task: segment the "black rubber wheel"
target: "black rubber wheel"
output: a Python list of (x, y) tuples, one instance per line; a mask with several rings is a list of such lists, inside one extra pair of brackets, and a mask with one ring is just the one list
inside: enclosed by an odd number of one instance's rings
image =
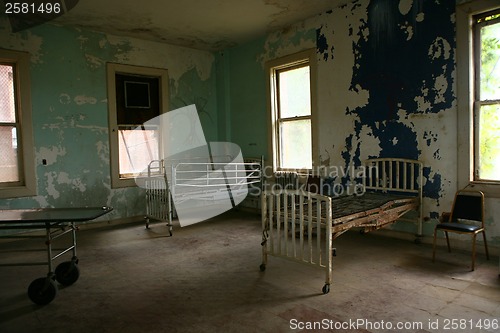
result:
[(265, 264), (261, 264), (260, 267), (259, 266), (261, 272), (264, 272), (266, 269), (266, 265)]
[(50, 278), (45, 277), (39, 278), (34, 280), (30, 285), (28, 289), (28, 295), (32, 302), (39, 305), (44, 305), (48, 304), (56, 297), (57, 293), (57, 286), (54, 280)]
[(79, 269), (76, 263), (72, 261), (68, 261), (60, 263), (56, 268), (55, 271), (56, 280), (62, 285), (65, 286), (70, 286), (78, 280), (80, 273)]
[(330, 290), (330, 286), (329, 284), (325, 284), (322, 289), (323, 294), (328, 294)]
[(422, 241), (420, 237), (416, 237), (418, 238), (415, 238), (414, 243), (418, 245), (422, 243)]

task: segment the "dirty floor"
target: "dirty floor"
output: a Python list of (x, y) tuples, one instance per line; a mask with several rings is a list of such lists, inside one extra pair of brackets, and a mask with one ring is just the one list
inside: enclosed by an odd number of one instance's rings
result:
[[(296, 332), (305, 331), (338, 332), (500, 332), (500, 280), (498, 276), (498, 257), (494, 256), (488, 261), (479, 253), (474, 273), (469, 271), (470, 253), (458, 251), (449, 253), (440, 245), (436, 263), (431, 262), (432, 249), (431, 245), (385, 237), (381, 231), (365, 234), (347, 232), (336, 240), (337, 255), (334, 260), (333, 284), (329, 293), (324, 296), (321, 291), (325, 279), (323, 270), (270, 256), (266, 271), (260, 273), (261, 253), (261, 226), (259, 216), (243, 212), (232, 212), (209, 221), (183, 228), (175, 227), (173, 237), (168, 237), (167, 227), (158, 223), (146, 230), (141, 222), (96, 228), (84, 228), (78, 232), (78, 252), (80, 277), (72, 286), (59, 288), (56, 298), (46, 306), (36, 306), (27, 297), (27, 288), (31, 281), (47, 274), (45, 266), (15, 267), (0, 267), (0, 332), (74, 333), (141, 332)], [(0, 259), (9, 261), (45, 259), (45, 251), (25, 251), (40, 243), (31, 240), (0, 242)]]

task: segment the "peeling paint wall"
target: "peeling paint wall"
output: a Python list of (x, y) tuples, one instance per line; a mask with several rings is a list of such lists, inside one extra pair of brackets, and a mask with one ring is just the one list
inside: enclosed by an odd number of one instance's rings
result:
[[(318, 80), (317, 84), (319, 144), (316, 148), (321, 164), (345, 168), (359, 165), (362, 160), (372, 157), (397, 157), (421, 160), (424, 164), (424, 216), (428, 219), (424, 224), (424, 234), (430, 235), (440, 213), (449, 210), (457, 187), (457, 118), (455, 68), (455, 0), (432, 1), (414, 0), (358, 0), (294, 25), (285, 31), (272, 33), (260, 41), (230, 51), (229, 67), (231, 118), (232, 140), (254, 155), (264, 154), (268, 159), (268, 143), (266, 99), (265, 61), (313, 47), (317, 50)], [(497, 199), (489, 199), (486, 206), (489, 227), (488, 238), (496, 245), (500, 244), (500, 228), (495, 220)], [(392, 227), (397, 230), (414, 232), (414, 226), (398, 222)], [(248, 86), (259, 92), (243, 103), (236, 104), (248, 94)], [(253, 74), (249, 76), (240, 75), (240, 68), (252, 68)], [(233, 133), (244, 127), (245, 133)], [(249, 146), (256, 139), (257, 145)]]
[(106, 63), (110, 62), (149, 67), (164, 68), (168, 69), (170, 84), (170, 109), (195, 103), (198, 108), (204, 131), (209, 141), (217, 140), (217, 117), (215, 87), (215, 58), (212, 53), (147, 41), (113, 36), (95, 32), (46, 24), (16, 33), (12, 33), (6, 18), (0, 18), (0, 44), (2, 48), (29, 52), (31, 56), (31, 85), (37, 185), (37, 196), (33, 197), (0, 200), (0, 208), (65, 207), (71, 206), (110, 205), (116, 209), (105, 218), (121, 218), (145, 215), (145, 201), (143, 189), (134, 188), (112, 189), (110, 183), (110, 164), (106, 72)]

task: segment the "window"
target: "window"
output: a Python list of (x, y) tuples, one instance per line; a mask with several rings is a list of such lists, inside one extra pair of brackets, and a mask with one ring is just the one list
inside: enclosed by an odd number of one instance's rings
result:
[(36, 180), (34, 166), (30, 93), (29, 74), (30, 57), (28, 53), (0, 50), (0, 197), (4, 198), (36, 195)]
[(167, 70), (115, 64), (108, 64), (108, 89), (110, 137), (111, 175), (112, 187), (120, 187), (135, 186), (135, 178), (147, 169), (150, 162), (161, 158), (160, 151), (159, 129), (152, 126), (148, 126), (143, 123), (158, 116), (166, 111), (168, 104), (168, 79)]
[(481, 180), (500, 181), (500, 10), (473, 16), (473, 47), (475, 74), (474, 94), (475, 146), (475, 180)]
[(458, 188), (470, 185), (484, 191), (490, 196), (500, 196), (500, 190), (500, 131), (500, 5), (497, 1), (487, 0), (470, 1), (457, 6), (456, 14), (457, 30), (456, 40), (457, 44), (457, 90), (458, 124)]
[(272, 61), (268, 63), (270, 106), (270, 116), (272, 144), (271, 153), (275, 170), (312, 170), (314, 158), (313, 153), (314, 141), (314, 95), (311, 93), (315, 75), (315, 66), (312, 60), (315, 53), (311, 50)]

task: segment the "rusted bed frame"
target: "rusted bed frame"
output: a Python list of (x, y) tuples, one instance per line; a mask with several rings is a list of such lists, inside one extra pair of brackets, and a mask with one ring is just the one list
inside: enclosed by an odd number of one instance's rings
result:
[(401, 219), (407, 212), (416, 211), (418, 216), (412, 220), (417, 224), (417, 243), (422, 234), (422, 192), (423, 166), (420, 161), (406, 159), (386, 158), (369, 159), (363, 163), (366, 171), (362, 181), (367, 193), (359, 196), (347, 196), (335, 198), (302, 190), (283, 190), (264, 191), (262, 195), (262, 258), (261, 271), (265, 271), (269, 255), (284, 258), (325, 269), (326, 279), (322, 290), (324, 294), (329, 292), (332, 279), (332, 263), (335, 252), (332, 241), (348, 230), (358, 227), (365, 232), (375, 230)]

